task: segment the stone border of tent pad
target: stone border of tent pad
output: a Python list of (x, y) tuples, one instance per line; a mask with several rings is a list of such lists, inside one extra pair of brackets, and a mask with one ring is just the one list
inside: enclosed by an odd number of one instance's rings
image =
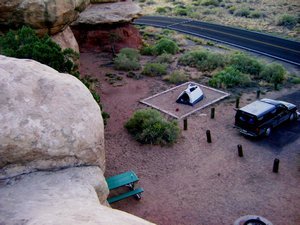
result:
[[(186, 83), (179, 85), (162, 92), (156, 94), (147, 98), (140, 100), (140, 102), (167, 114), (177, 119), (181, 119), (186, 117), (219, 101), (229, 96), (230, 94), (210, 87), (206, 86), (193, 82), (186, 82)], [(204, 95), (204, 99), (200, 101), (200, 102), (193, 106), (186, 105), (177, 103), (176, 102), (177, 97), (187, 88), (189, 84), (195, 84), (199, 86), (202, 90)]]

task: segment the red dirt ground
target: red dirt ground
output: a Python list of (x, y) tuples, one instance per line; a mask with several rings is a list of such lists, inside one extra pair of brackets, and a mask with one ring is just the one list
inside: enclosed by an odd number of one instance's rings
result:
[[(82, 53), (81, 58), (81, 73), (90, 75), (99, 79), (101, 96), (104, 108), (111, 116), (105, 129), (106, 161), (106, 177), (111, 176), (130, 170), (134, 170), (140, 178), (138, 185), (145, 189), (141, 202), (131, 198), (112, 204), (113, 208), (120, 209), (160, 225), (231, 225), (239, 217), (250, 214), (260, 215), (271, 221), (275, 225), (295, 225), (300, 224), (300, 172), (300, 137), (291, 143), (277, 148), (269, 147), (264, 144), (264, 140), (255, 141), (242, 136), (233, 128), (234, 116), (234, 100), (228, 99), (214, 105), (216, 109), (216, 118), (212, 120), (209, 116), (209, 108), (194, 114), (188, 118), (188, 131), (182, 131), (182, 136), (174, 146), (168, 147), (141, 145), (132, 139), (124, 128), (124, 124), (136, 109), (143, 107), (138, 101), (166, 89), (168, 86), (158, 79), (152, 78), (144, 78), (140, 80), (135, 80), (126, 77), (124, 72), (125, 85), (114, 87), (105, 80), (105, 73), (113, 70), (99, 65), (111, 61), (93, 53)], [(243, 94), (240, 105), (244, 105), (255, 99), (255, 93)], [(278, 174), (272, 173), (273, 161), (276, 157), (280, 159), (280, 170)], [(283, 92), (268, 93), (263, 97), (275, 97), (295, 90), (284, 90)], [(212, 137), (212, 144), (207, 144), (205, 134), (206, 129), (211, 129)], [(244, 157), (240, 159), (237, 155), (237, 144), (243, 144)], [(182, 128), (182, 121), (179, 121)]]

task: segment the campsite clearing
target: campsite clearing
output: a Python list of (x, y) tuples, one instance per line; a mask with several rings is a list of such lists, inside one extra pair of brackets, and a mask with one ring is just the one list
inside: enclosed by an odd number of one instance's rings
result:
[[(105, 74), (113, 69), (104, 66), (99, 71), (99, 66), (107, 61), (107, 57), (100, 58), (99, 54), (87, 53), (81, 53), (81, 73), (90, 75), (100, 80), (99, 90), (104, 108), (111, 116), (105, 129), (106, 167), (106, 177), (112, 176), (133, 169), (140, 179), (139, 183), (145, 190), (142, 200), (138, 202), (131, 198), (115, 203), (113, 207), (130, 213), (161, 225), (206, 225), (233, 224), (236, 219), (245, 215), (256, 215), (263, 216), (274, 224), (296, 225), (300, 223), (300, 218), (298, 210), (300, 206), (300, 195), (299, 188), (300, 184), (299, 167), (300, 157), (299, 153), (300, 145), (300, 120), (295, 126), (286, 125), (277, 130), (267, 139), (254, 140), (243, 137), (233, 126), (235, 111), (235, 99), (229, 98), (213, 105), (215, 109), (215, 119), (210, 119), (209, 115), (210, 107), (206, 108), (189, 116), (188, 121), (188, 130), (182, 132), (182, 136), (173, 147), (165, 147), (139, 144), (128, 134), (124, 126), (135, 110), (146, 107), (138, 101), (171, 88), (160, 79), (147, 77), (137, 80), (123, 76), (126, 83), (122, 86), (114, 87), (105, 80)], [(290, 101), (299, 99), (300, 91), (299, 86), (291, 89), (285, 89), (279, 92), (268, 92), (261, 97), (275, 99), (281, 96), (286, 96), (290, 93), (296, 93), (284, 101)], [(247, 94), (243, 94), (240, 100), (241, 107), (256, 99), (256, 91)], [(272, 173), (273, 158), (280, 158), (279, 174)], [(206, 143), (205, 132), (208, 128), (212, 132), (212, 143)], [(240, 158), (237, 153), (237, 144), (242, 144), (244, 151), (244, 157)], [(300, 102), (295, 103), (300, 107)]]

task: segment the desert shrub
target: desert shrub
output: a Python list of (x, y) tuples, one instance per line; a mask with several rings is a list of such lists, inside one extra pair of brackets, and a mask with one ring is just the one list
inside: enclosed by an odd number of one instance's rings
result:
[(167, 66), (166, 64), (154, 63), (147, 63), (144, 67), (143, 71), (142, 72), (143, 75), (154, 77), (154, 76), (158, 76), (165, 75), (167, 72)]
[(190, 11), (190, 9), (181, 7), (177, 6), (179, 7), (175, 7), (173, 11), (174, 13), (174, 15), (179, 16), (185, 16), (189, 15)]
[(290, 82), (294, 84), (300, 84), (300, 77), (298, 77), (294, 75), (295, 76), (291, 76), (289, 79), (289, 83)]
[(124, 48), (120, 50), (120, 53), (126, 55), (126, 57), (132, 60), (138, 60), (140, 58), (139, 51), (137, 49), (129, 48)]
[(286, 71), (282, 65), (276, 63), (272, 63), (267, 65), (266, 65), (263, 69), (260, 74), (260, 76), (262, 79), (274, 84), (278, 84), (283, 82), (285, 78)]
[(16, 31), (10, 31), (5, 35), (0, 38), (0, 54), (12, 57), (32, 59), (49, 66), (59, 71), (60, 72), (75, 73), (77, 68), (74, 62), (78, 59), (78, 54), (71, 49), (62, 50), (60, 46), (53, 41), (47, 35), (42, 38), (38, 37), (33, 29), (24, 26), (20, 29)]
[(173, 58), (171, 54), (164, 53), (158, 56), (157, 57), (155, 60), (156, 63), (171, 63), (173, 60)]
[(166, 7), (157, 7), (156, 9), (156, 13), (164, 14), (165, 13), (168, 11)]
[(213, 6), (218, 6), (220, 2), (221, 1), (215, 0), (201, 0), (201, 5), (208, 6), (212, 5)]
[(99, 80), (88, 75), (84, 75), (86, 76), (80, 76), (78, 77), (83, 84), (88, 88), (92, 95), (94, 99), (98, 104), (101, 110), (101, 114), (103, 119), (104, 125), (107, 125), (108, 120), (110, 117), (109, 113), (105, 112), (101, 103), (101, 99), (100, 95), (96, 92), (95, 88), (98, 81)]
[(175, 54), (179, 51), (179, 47), (178, 46), (175, 42), (171, 40), (166, 38), (163, 38), (158, 41), (158, 43), (154, 46), (154, 50), (155, 54), (160, 55), (164, 53)]
[(140, 56), (138, 50), (131, 48), (124, 48), (120, 50), (120, 52), (114, 60), (115, 68), (119, 70), (129, 71), (132, 70), (137, 70), (141, 68), (139, 61)]
[(143, 55), (154, 55), (154, 47), (152, 46), (143, 46), (140, 50), (140, 54)]
[(176, 71), (174, 72), (169, 75), (164, 76), (164, 78), (163, 79), (173, 84), (180, 84), (188, 81), (189, 79), (188, 75), (181, 71)]
[(201, 61), (207, 58), (208, 52), (209, 51), (194, 50), (196, 51), (191, 51), (184, 54), (179, 58), (179, 64), (187, 66), (196, 67), (199, 61)]
[(277, 24), (279, 26), (284, 26), (290, 28), (292, 28), (297, 25), (298, 20), (297, 17), (296, 17), (292, 15), (285, 14), (281, 15), (278, 19)]
[(228, 9), (228, 11), (230, 14), (234, 14), (235, 10), (236, 12), (237, 7), (235, 6), (230, 6)]
[(211, 71), (219, 67), (224, 67), (226, 63), (226, 59), (225, 59), (224, 55), (216, 53), (209, 53), (207, 56), (207, 58), (203, 60), (198, 62), (196, 67), (200, 70), (203, 71)]
[(114, 65), (117, 70), (125, 70), (123, 71), (137, 70), (141, 68), (140, 64), (137, 59), (133, 59), (129, 58), (126, 54), (122, 53), (119, 53), (114, 60)]
[(244, 17), (248, 17), (250, 15), (250, 11), (249, 8), (241, 8), (236, 10), (235, 10), (234, 14), (235, 16)]
[(233, 67), (243, 73), (254, 75), (255, 77), (258, 76), (262, 69), (262, 64), (257, 60), (253, 58), (248, 55), (241, 53), (236, 53), (238, 54), (233, 54), (230, 59), (230, 63), (232, 66)]
[(177, 122), (173, 121), (170, 122), (164, 119), (160, 113), (156, 110), (152, 109), (143, 109), (135, 112), (134, 114), (125, 125), (125, 127), (132, 136), (139, 142), (143, 144), (162, 144), (160, 145), (172, 144), (176, 141), (180, 133), (180, 130)]
[(179, 58), (179, 64), (186, 65), (200, 69), (198, 70), (207, 71), (211, 71), (219, 67), (224, 67), (227, 62), (227, 61), (224, 55), (216, 53), (212, 53), (206, 50), (195, 50), (197, 51), (192, 51), (184, 54), (183, 56)]
[(238, 86), (243, 87), (249, 85), (251, 81), (250, 76), (242, 73), (238, 70), (232, 67), (228, 67), (214, 75), (209, 81), (209, 84), (210, 86), (219, 88), (220, 87), (227, 88), (236, 87)]
[(257, 19), (255, 18), (260, 18), (264, 17), (264, 14), (262, 12), (256, 11), (254, 11), (250, 13), (249, 17), (252, 18)]

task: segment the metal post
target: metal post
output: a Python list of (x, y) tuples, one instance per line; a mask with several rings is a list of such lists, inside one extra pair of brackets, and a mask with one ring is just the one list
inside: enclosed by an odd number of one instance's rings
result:
[(236, 104), (235, 108), (239, 108), (239, 99), (240, 101), (239, 97), (237, 98), (236, 99)]
[(211, 108), (211, 119), (214, 119), (215, 115), (215, 108)]
[(187, 130), (188, 126), (187, 119), (186, 117), (184, 120), (184, 130)]
[(211, 137), (211, 135), (210, 130), (207, 130), (206, 133), (207, 138), (207, 142), (210, 143), (212, 142)]
[(279, 169), (279, 164), (280, 160), (276, 158), (274, 160), (273, 167), (273, 171), (274, 173), (278, 173)]
[(260, 95), (261, 91), (259, 90), (257, 90), (256, 94), (256, 98), (259, 99), (260, 97)]
[(242, 145), (238, 144), (240, 145), (237, 145), (238, 151), (238, 155), (239, 157), (243, 157), (243, 152)]

